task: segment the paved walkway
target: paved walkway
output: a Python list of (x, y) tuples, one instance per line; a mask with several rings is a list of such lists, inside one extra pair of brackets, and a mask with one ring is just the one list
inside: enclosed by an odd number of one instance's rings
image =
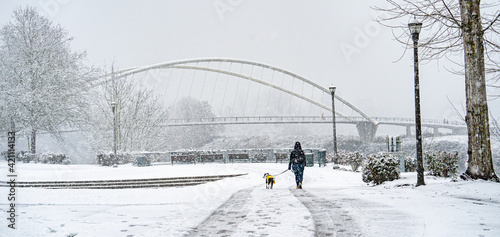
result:
[(358, 226), (350, 215), (348, 210), (344, 210), (340, 204), (315, 196), (306, 190), (286, 189), (280, 189), (266, 190), (259, 186), (241, 190), (234, 195), (217, 209), (206, 219), (191, 231), (188, 236), (276, 236), (279, 232), (283, 236), (361, 236)]

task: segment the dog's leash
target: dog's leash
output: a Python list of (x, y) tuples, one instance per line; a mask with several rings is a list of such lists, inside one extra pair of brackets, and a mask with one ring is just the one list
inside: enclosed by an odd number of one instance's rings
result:
[(287, 171), (289, 170), (287, 169), (282, 172), (276, 175), (272, 175), (274, 176), (275, 176), (275, 177), (280, 175), (286, 172)]

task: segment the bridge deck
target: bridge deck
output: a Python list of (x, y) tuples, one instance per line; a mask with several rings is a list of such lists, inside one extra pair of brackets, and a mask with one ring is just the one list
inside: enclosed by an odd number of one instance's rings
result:
[[(219, 117), (207, 118), (185, 119), (173, 119), (165, 120), (162, 125), (165, 126), (184, 126), (207, 125), (221, 125), (244, 124), (311, 124), (332, 123), (332, 116), (249, 116), (247, 117)], [(422, 119), (422, 126), (434, 128), (456, 129), (461, 128), (466, 128), (465, 123), (453, 122), (448, 122), (445, 120), (436, 120)], [(402, 126), (406, 127), (415, 125), (415, 120), (408, 118), (386, 117), (374, 117), (374, 120), (378, 122), (379, 125), (387, 125)], [(370, 122), (362, 117), (340, 117), (336, 117), (336, 123), (351, 124), (358, 124), (364, 122)]]

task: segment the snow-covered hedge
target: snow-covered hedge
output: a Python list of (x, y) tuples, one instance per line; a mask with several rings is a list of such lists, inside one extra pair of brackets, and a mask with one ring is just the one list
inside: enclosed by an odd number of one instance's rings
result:
[(24, 163), (29, 163), (31, 162), (35, 163), (52, 164), (63, 164), (67, 165), (72, 163), (71, 159), (64, 154), (62, 153), (51, 153), (33, 154), (30, 152), (24, 151), (22, 151), (16, 154), (16, 160), (21, 161)]
[(449, 177), (454, 176), (457, 172), (459, 160), (459, 156), (458, 152), (451, 153), (447, 152), (439, 151), (430, 151), (424, 153), (424, 158), (426, 161), (426, 168), (430, 173), (432, 175), (440, 177)]
[(17, 154), (16, 158), (18, 161), (22, 161), (24, 163), (36, 162), (35, 155), (34, 155), (30, 152), (24, 151), (22, 151)]
[(377, 185), (381, 184), (386, 181), (391, 181), (399, 178), (400, 173), (399, 168), (399, 159), (388, 155), (383, 155), (369, 155), (366, 161), (363, 165), (363, 169), (362, 178), (364, 182), (368, 183), (372, 183)]
[(161, 161), (162, 156), (160, 153), (148, 152), (141, 152), (137, 153), (133, 153), (131, 158), (130, 162), (137, 166), (150, 166), (151, 164), (152, 163)]
[(105, 152), (99, 151), (96, 156), (96, 163), (103, 166), (111, 166), (115, 164), (127, 164), (133, 162), (134, 162), (133, 155), (129, 153), (117, 153), (116, 159), (113, 152)]
[(37, 158), (38, 160), (34, 162), (39, 162), (45, 164), (71, 164), (71, 160), (64, 154), (60, 153), (41, 153)]

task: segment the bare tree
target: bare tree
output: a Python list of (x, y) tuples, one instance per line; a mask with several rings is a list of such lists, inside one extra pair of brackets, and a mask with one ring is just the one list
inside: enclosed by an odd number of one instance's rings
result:
[[(190, 126), (176, 127), (169, 129), (169, 149), (175, 149), (198, 148), (214, 140), (218, 134), (223, 128), (222, 126), (210, 125), (200, 125), (196, 126)], [(171, 108), (170, 119), (179, 119), (194, 120), (206, 118), (211, 118), (215, 117), (211, 107), (206, 101), (199, 101), (191, 97), (187, 97), (180, 100)]]
[(486, 89), (486, 72), (491, 73), (492, 81), (498, 81), (498, 55), (500, 48), (498, 41), (500, 13), (497, 9), (500, 4), (480, 4), (480, 0), (421, 0), (417, 1), (409, 0), (386, 0), (388, 7), (374, 7), (383, 14), (378, 21), (383, 24), (394, 29), (396, 39), (407, 46), (409, 37), (406, 23), (395, 23), (398, 19), (407, 22), (414, 17), (423, 22), (424, 27), (429, 35), (421, 44), (423, 60), (428, 60), (444, 58), (460, 54), (464, 57), (463, 69), (462, 71), (465, 76), (466, 90), (466, 106), (467, 112), (465, 118), (468, 129), (468, 166), (465, 175), (474, 179), (499, 180), (493, 168), (490, 138), (489, 117)]
[(113, 116), (111, 106), (112, 101), (117, 104), (116, 113), (117, 141), (117, 149), (122, 152), (145, 151), (154, 151), (165, 149), (166, 145), (165, 139), (166, 135), (166, 129), (161, 126), (162, 121), (168, 117), (168, 112), (157, 96), (153, 95), (152, 90), (146, 89), (135, 83), (127, 78), (112, 78), (98, 88), (93, 92), (92, 109), (88, 115), (88, 125), (87, 130), (91, 131), (92, 136), (97, 143), (93, 145), (97, 149), (107, 149), (112, 148), (113, 124)]
[(1, 92), (4, 97), (5, 109), (9, 111), (10, 117), (16, 123), (16, 127), (21, 128), (31, 134), (31, 152), (36, 153), (36, 134), (43, 131), (56, 135), (64, 128), (80, 122), (80, 113), (85, 109), (86, 105), (84, 98), (86, 92), (83, 88), (87, 87), (87, 82), (94, 74), (93, 69), (87, 67), (82, 63), (86, 57), (85, 53), (76, 53), (71, 51), (70, 46), (72, 39), (62, 27), (54, 24), (46, 18), (38, 14), (34, 8), (28, 7), (14, 11), (12, 21), (4, 26), (0, 32), (0, 52), (1, 58), (0, 62)]

